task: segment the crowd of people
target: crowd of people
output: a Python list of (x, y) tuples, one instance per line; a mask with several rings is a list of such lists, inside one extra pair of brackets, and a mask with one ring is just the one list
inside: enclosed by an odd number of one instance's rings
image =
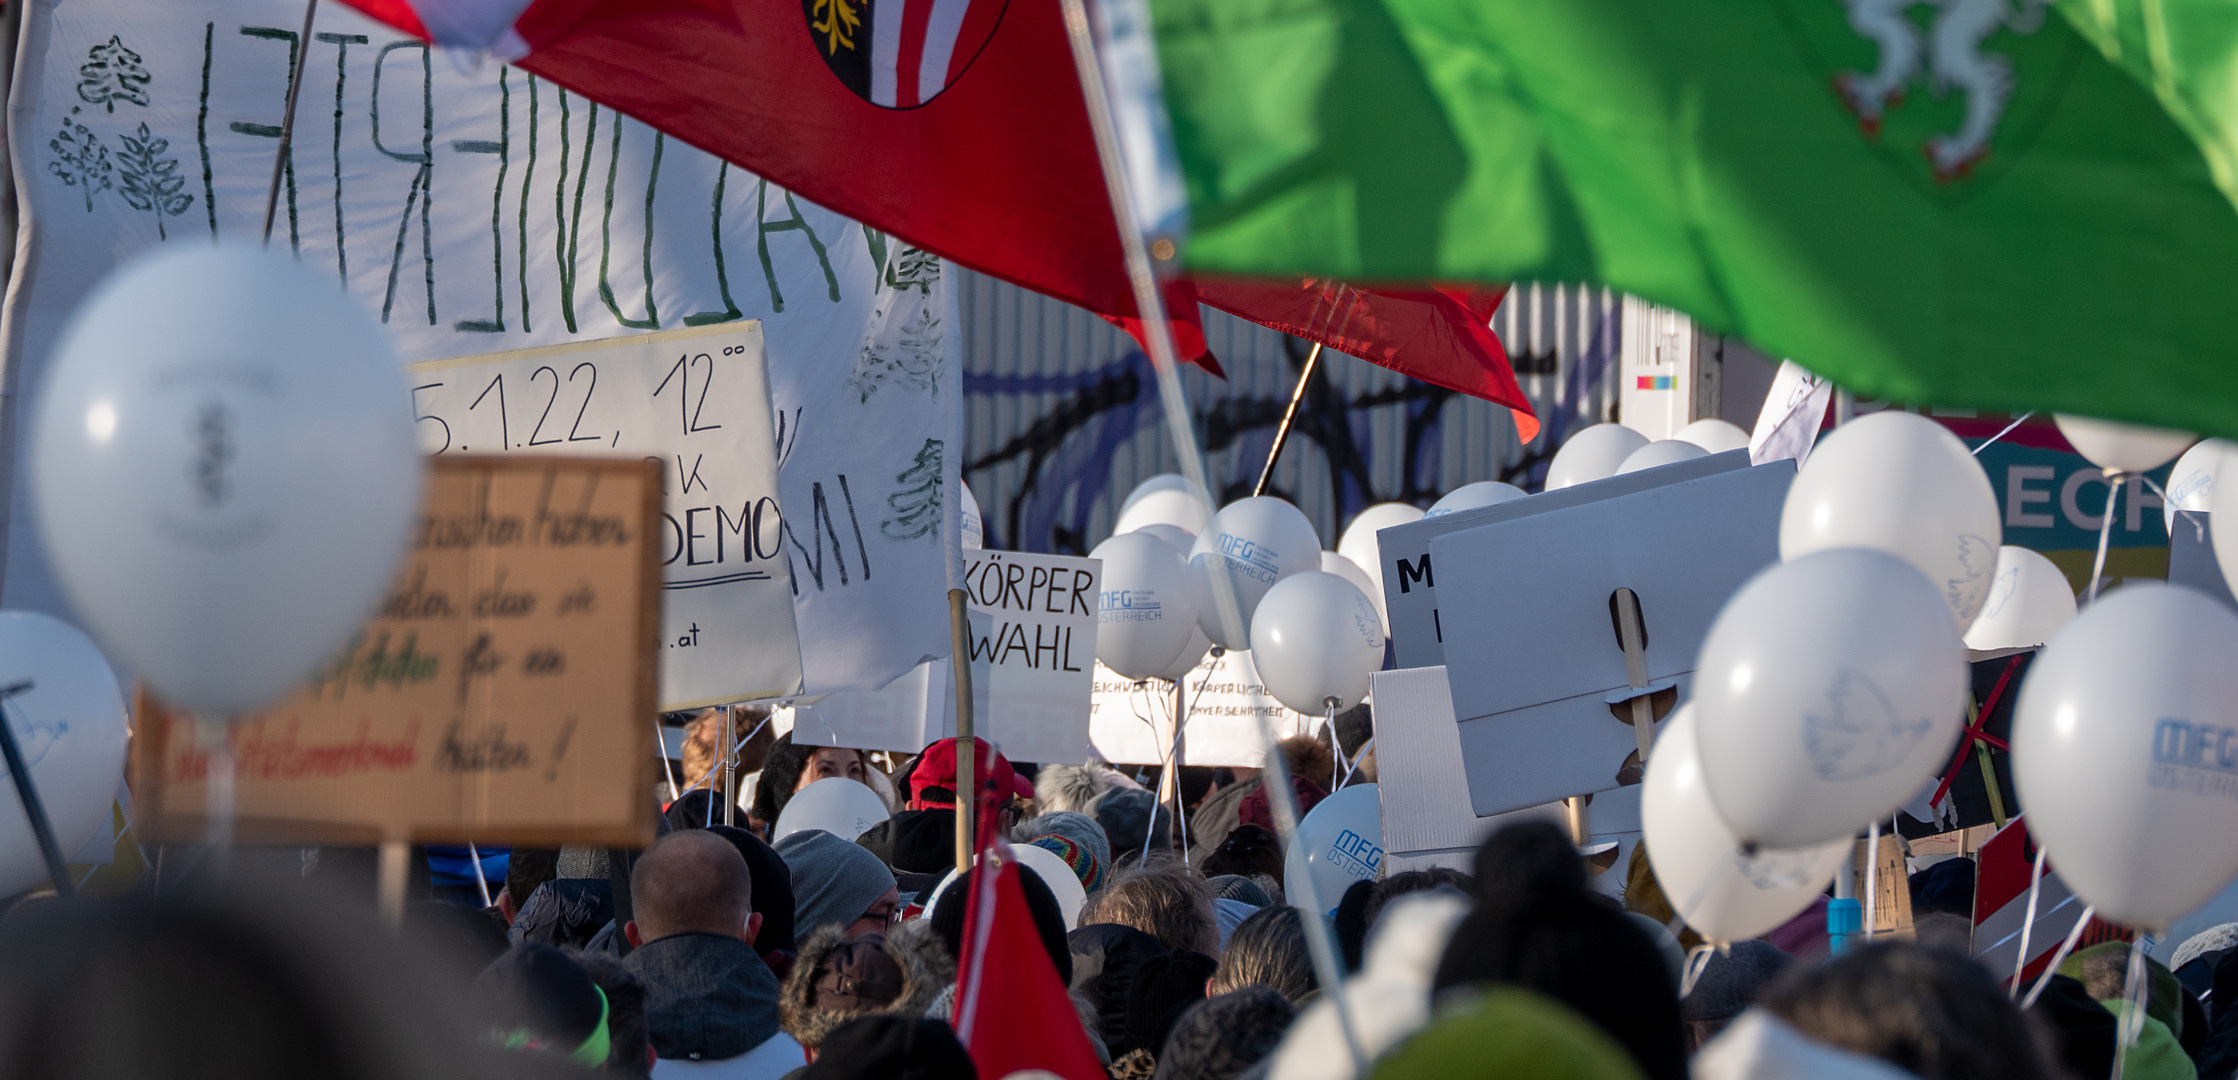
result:
[[(0, 920), (0, 1072), (9, 1078), (522, 1077), (597, 1072), (663, 1080), (977, 1078), (973, 1055), (952, 1027), (975, 875), (952, 882), (958, 773), (954, 739), (892, 765), (862, 752), (799, 745), (761, 737), (734, 792), (724, 789), (706, 741), (686, 738), (684, 770), (708, 782), (662, 808), (658, 841), (645, 851), (513, 849), (489, 906), (421, 897), (394, 926), (373, 917), (362, 871), (339, 852), (292, 864), (256, 848), (200, 857), (119, 897), (19, 899)], [(1046, 849), (1077, 879), (1078, 913), (1030, 866), (1018, 877), (1041, 949), (1071, 999), (1053, 1013), (983, 1019), (973, 1039), (1020, 1038), (1012, 1023), (1077, 1023), (1108, 1077), (1153, 1080), (1444, 1078), (2095, 1080), (2114, 1071), (2130, 946), (2112, 941), (2074, 953), (2026, 1008), (1970, 952), (1947, 914), (1971, 904), (1963, 858), (1917, 875), (1918, 934), (1834, 948), (1817, 907), (1772, 935), (1687, 955), (1678, 923), (1636, 860), (1621, 901), (1593, 888), (1593, 869), (1562, 827), (1534, 819), (1499, 828), (1462, 868), (1394, 871), (1327, 898), (1342, 986), (1318, 978), (1306, 914), (1283, 894), (1283, 850), (1254, 770), (1184, 770), (1170, 790), (1182, 816), (1131, 777), (1101, 765), (1016, 768), (981, 742), (973, 788), (1009, 844)], [(2238, 1070), (2238, 1017), (2218, 1014), (2221, 984), (2238, 980), (2238, 923), (2202, 933), (2150, 968), (2146, 1010), (2121, 1066), (2131, 1080), (2227, 1080)], [(893, 802), (893, 816), (855, 839), (807, 828), (768, 838), (795, 792), (833, 776), (866, 784)], [(1302, 810), (1345, 781), (1329, 745), (1302, 738), (1283, 745)], [(1340, 744), (1365, 745), (1364, 714)]]

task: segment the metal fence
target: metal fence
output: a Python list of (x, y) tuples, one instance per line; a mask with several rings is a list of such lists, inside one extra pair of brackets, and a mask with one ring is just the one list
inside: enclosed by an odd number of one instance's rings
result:
[[(1109, 534), (1119, 504), (1139, 481), (1178, 469), (1149, 363), (1131, 338), (1087, 311), (970, 271), (960, 271), (964, 371), (965, 475), (985, 517), (988, 547), (1081, 554)], [(1505, 407), (1437, 388), (1342, 354), (1325, 353), (1269, 489), (1299, 505), (1331, 548), (1353, 514), (1380, 501), (1406, 501), (1425, 506), (1463, 483), (1496, 479), (1535, 487), (1548, 452), (1566, 430), (1607, 417), (1613, 401), (1620, 300), (1606, 289), (1531, 282), (1513, 287), (1492, 321), (1546, 430), (1524, 446)], [(1308, 350), (1297, 340), (1208, 308), (1202, 311), (1207, 339), (1228, 378), (1186, 368), (1182, 379), (1212, 480), (1224, 501), (1250, 493)]]

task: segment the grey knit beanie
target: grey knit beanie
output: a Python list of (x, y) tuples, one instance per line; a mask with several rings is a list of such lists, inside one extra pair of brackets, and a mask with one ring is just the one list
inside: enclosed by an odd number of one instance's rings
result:
[(796, 909), (796, 932), (802, 940), (819, 927), (834, 924), (845, 925), (854, 922), (895, 885), (895, 877), (873, 852), (828, 832), (812, 829), (792, 833), (778, 841), (774, 848), (791, 872)]

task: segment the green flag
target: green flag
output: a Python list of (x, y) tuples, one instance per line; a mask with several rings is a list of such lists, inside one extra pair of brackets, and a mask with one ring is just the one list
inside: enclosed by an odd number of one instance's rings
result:
[[(2156, 99), (2149, 60), (2127, 71), (2060, 13), (2028, 0), (1153, 0), (1166, 87), (1195, 225), (1185, 258), (1196, 272), (1331, 275), (1356, 280), (1568, 280), (1604, 283), (1679, 309), (1873, 397), (1956, 406), (2051, 409), (2238, 435), (2238, 218), (2199, 145)], [(2222, 116), (2238, 117), (2238, 100), (2223, 94)], [(2072, 0), (2084, 10), (2116, 0)]]

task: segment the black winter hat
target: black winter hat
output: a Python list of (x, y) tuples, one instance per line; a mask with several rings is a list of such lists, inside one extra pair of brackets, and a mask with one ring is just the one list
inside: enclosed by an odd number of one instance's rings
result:
[[(1027, 907), (1061, 982), (1069, 986), (1072, 980), (1072, 955), (1067, 943), (1062, 909), (1051, 890), (1038, 874), (1022, 866), (1018, 876)], [(960, 958), (964, 955), (963, 934), (969, 893), (979, 880), (979, 874), (969, 875), (968, 884), (952, 884), (932, 909), (929, 918), (934, 930), (947, 945), (952, 955)]]
[(856, 839), (857, 844), (871, 850), (897, 874), (940, 874), (953, 867), (955, 858), (955, 814), (952, 808), (906, 810), (873, 827)]
[(977, 1080), (976, 1066), (947, 1024), (937, 1020), (891, 1016), (872, 1016), (853, 1020), (833, 1030), (823, 1041), (815, 1061), (797, 1074), (803, 1080)]
[(1297, 1011), (1294, 1005), (1278, 992), (1266, 986), (1248, 986), (1191, 1005), (1180, 1016), (1157, 1056), (1156, 1080), (1231, 1080), (1268, 1057), (1281, 1042)]
[(1182, 950), (1145, 960), (1127, 989), (1126, 1030), (1124, 1048), (1113, 1048), (1114, 1054), (1137, 1049), (1147, 1050), (1155, 1057), (1184, 1010), (1205, 999), (1205, 985), (1217, 969), (1217, 961), (1198, 953)]
[(1433, 982), (1433, 994), (1458, 985), (1505, 983), (1536, 991), (1578, 1012), (1624, 1046), (1648, 1080), (1687, 1080), (1687, 1065), (1675, 981), (1657, 945), (1615, 903), (1589, 890), (1584, 862), (1564, 832), (1550, 823), (1535, 821), (1506, 826), (1489, 838), (1477, 855), (1474, 872), (1479, 905), (1454, 931)]
[(730, 842), (743, 858), (751, 875), (751, 909), (762, 916), (762, 925), (753, 945), (756, 953), (766, 958), (773, 952), (791, 952), (796, 950), (796, 914), (790, 868), (774, 849), (743, 828), (717, 825), (707, 830)]
[(486, 1007), (493, 1027), (504, 1035), (523, 1030), (544, 1043), (566, 1052), (589, 1038), (607, 1012), (604, 1001), (591, 977), (577, 962), (556, 948), (537, 943), (516, 944), (490, 964), (475, 981), (472, 996)]
[(1736, 1017), (1749, 1008), (1762, 988), (1790, 966), (1794, 959), (1770, 943), (1760, 940), (1749, 940), (1731, 944), (1729, 952), (1714, 952), (1681, 1005), (1682, 1018), (1689, 1021), (1709, 1021)]

